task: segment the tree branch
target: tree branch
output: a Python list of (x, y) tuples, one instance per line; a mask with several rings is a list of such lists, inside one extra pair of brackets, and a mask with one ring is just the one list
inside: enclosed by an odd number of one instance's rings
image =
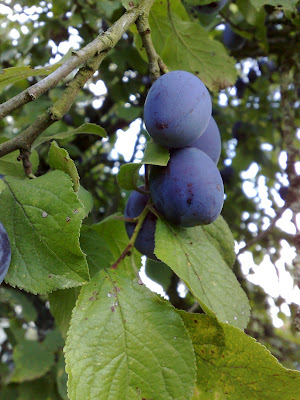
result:
[[(46, 129), (56, 121), (60, 120), (67, 113), (79, 92), (85, 84), (93, 75), (97, 70), (109, 50), (115, 46), (125, 32), (135, 21), (138, 17), (144, 13), (149, 13), (149, 10), (155, 0), (142, 0), (138, 6), (127, 12), (108, 30), (105, 34), (101, 35), (87, 46), (93, 47), (93, 53), (89, 50), (86, 54), (95, 54), (77, 73), (73, 80), (69, 84), (61, 96), (49, 110), (37, 118), (37, 120), (18, 136), (0, 145), (0, 157), (18, 149), (22, 149), (29, 151), (34, 140)], [(35, 97), (41, 94), (50, 88), (45, 82), (41, 86), (35, 89)], [(104, 35), (109, 44), (104, 45), (103, 39)], [(102, 48), (98, 43), (99, 39), (102, 44)]]
[(159, 78), (161, 74), (161, 69), (159, 63), (159, 57), (156, 51), (152, 42), (151, 35), (151, 31), (148, 19), (149, 15), (149, 11), (147, 14), (145, 13), (139, 17), (136, 21), (136, 25), (144, 47), (149, 61), (149, 66), (151, 78), (152, 82), (153, 82)]
[(147, 14), (154, 2), (154, 0), (141, 0), (138, 5), (125, 13), (105, 32), (101, 34), (84, 48), (73, 53), (72, 57), (70, 58), (55, 71), (40, 81), (4, 103), (0, 107), (0, 120), (11, 113), (11, 112), (32, 101), (35, 100), (44, 93), (58, 84), (61, 80), (65, 78), (73, 71), (88, 60), (104, 51), (107, 51), (114, 47), (128, 29), (136, 20), (140, 15)]

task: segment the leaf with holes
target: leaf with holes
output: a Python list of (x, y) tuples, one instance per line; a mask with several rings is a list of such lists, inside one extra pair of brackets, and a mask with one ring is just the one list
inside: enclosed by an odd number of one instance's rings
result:
[(300, 400), (300, 372), (289, 370), (280, 365), (267, 349), (237, 328), (226, 324), (220, 323), (214, 318), (206, 315), (190, 314), (183, 311), (179, 311), (192, 340), (196, 355), (197, 371), (197, 383), (192, 400), (213, 400), (218, 399), (239, 400), (243, 399), (264, 400)]
[(79, 233), (84, 212), (82, 206), (72, 188), (72, 182), (69, 176), (61, 171), (53, 171), (35, 179), (25, 180), (9, 177), (5, 177), (5, 187), (0, 196), (0, 219), (5, 227), (10, 239), (12, 251), (12, 258), (6, 279), (9, 284), (24, 289), (33, 293), (45, 293), (60, 289), (80, 286), (89, 280), (89, 276), (86, 259), (79, 246)]

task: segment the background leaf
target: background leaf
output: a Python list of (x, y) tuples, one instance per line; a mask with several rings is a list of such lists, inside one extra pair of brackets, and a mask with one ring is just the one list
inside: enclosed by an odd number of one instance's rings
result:
[(266, 348), (238, 329), (227, 324), (219, 323), (216, 319), (206, 315), (190, 314), (180, 311), (181, 315), (191, 337), (195, 351), (197, 367), (197, 385), (192, 400), (204, 399), (211, 400), (217, 399), (240, 400), (241, 398), (257, 400), (278, 400), (285, 400), (290, 399), (299, 400), (300, 372), (284, 369)]
[(54, 363), (54, 354), (39, 343), (34, 341), (25, 340), (15, 346), (13, 353), (13, 357), (15, 368), (11, 380), (13, 382), (21, 382), (35, 379), (44, 375), (48, 371)]

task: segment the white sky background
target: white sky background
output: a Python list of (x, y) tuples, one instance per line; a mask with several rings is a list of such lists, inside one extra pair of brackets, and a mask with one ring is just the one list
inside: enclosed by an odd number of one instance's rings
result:
[[(269, 257), (265, 256), (263, 261), (259, 266), (254, 263), (251, 253), (247, 251), (239, 256), (242, 266), (242, 271), (253, 284), (260, 285), (273, 299), (281, 295), (287, 302), (281, 305), (280, 310), (288, 316), (291, 316), (287, 304), (294, 303), (300, 304), (300, 289), (293, 286), (293, 280), (285, 268), (285, 263), (290, 265), (296, 254), (294, 249), (283, 239), (281, 243), (281, 257), (274, 266)], [(118, 153), (123, 155), (126, 161), (130, 160), (138, 133), (140, 129), (141, 120), (135, 120), (126, 132), (117, 131), (118, 140), (111, 155), (114, 159), (118, 157)], [(10, 4), (12, 0), (6, 0), (0, 6), (0, 14), (4, 14), (12, 21), (18, 20), (23, 25), (29, 18), (34, 21), (38, 18), (37, 13), (42, 12), (47, 3), (45, 1), (41, 2), (41, 7), (34, 6), (27, 8), (26, 14), (22, 13), (22, 7), (17, 4), (13, 7), (16, 13), (12, 13), (10, 8), (4, 5)], [(53, 41), (49, 42), (55, 56), (50, 61), (50, 65), (57, 62), (72, 48), (77, 51), (81, 46), (81, 39), (76, 29), (69, 27), (70, 39), (61, 43), (57, 47)], [(254, 162), (247, 171), (242, 172), (242, 178), (246, 180), (242, 188), (246, 196), (253, 197), (256, 193), (253, 180), (259, 171), (259, 166)], [(267, 197), (266, 187), (262, 178), (258, 183), (258, 191), (261, 202), (260, 207), (264, 209), (267, 215), (273, 218), (275, 214), (274, 210), (270, 207), (270, 201)], [(94, 108), (100, 108), (106, 93), (106, 87), (100, 79), (96, 84), (91, 83), (89, 87), (96, 97), (93, 103)], [(297, 233), (291, 221), (291, 211), (287, 210), (276, 224), (281, 230), (293, 234)], [(276, 315), (279, 310), (275, 305), (274, 300), (269, 298), (274, 325), (279, 328), (284, 323)], [(21, 34), (25, 35), (29, 33), (27, 26), (20, 26), (20, 31), (14, 29), (9, 33), (15, 46)], [(162, 287), (147, 278), (142, 267), (141, 273), (142, 279), (151, 289), (163, 295)], [(227, 97), (224, 91), (219, 94), (219, 104), (225, 107), (227, 103)], [(275, 189), (271, 193), (280, 208), (284, 203)], [(286, 153), (282, 152), (279, 158), (279, 164), (284, 171), (286, 163)], [(243, 74), (247, 74), (249, 70), (253, 65), (246, 61), (243, 65)], [(280, 178), (281, 184), (288, 184), (285, 174), (281, 174)], [(253, 224), (247, 227), (253, 232), (257, 232), (257, 227)], [(236, 251), (245, 245), (244, 243), (236, 244)], [(296, 166), (298, 174), (300, 174), (300, 161)], [(264, 228), (266, 229), (270, 222), (266, 219)], [(300, 226), (300, 215), (296, 221)], [(35, 22), (37, 27), (44, 23)], [(225, 163), (230, 166), (230, 158)], [(5, 28), (6, 21), (0, 27)], [(267, 146), (264, 150), (273, 150)], [(39, 38), (34, 38), (36, 44)], [(141, 152), (137, 157), (143, 157)], [(300, 131), (297, 134), (300, 139)], [(274, 95), (280, 96), (279, 92)], [(52, 13), (48, 12), (50, 18)], [(248, 274), (251, 268), (252, 273)], [(47, 6), (51, 8), (51, 4)]]

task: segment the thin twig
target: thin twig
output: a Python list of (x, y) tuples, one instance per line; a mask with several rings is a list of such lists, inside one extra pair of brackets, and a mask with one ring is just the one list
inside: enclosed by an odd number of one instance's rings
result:
[(140, 16), (136, 21), (136, 25), (144, 47), (148, 57), (149, 63), (150, 74), (152, 82), (153, 82), (159, 78), (161, 74), (161, 70), (159, 62), (160, 57), (158, 55), (154, 47), (151, 36), (151, 31), (148, 19), (149, 15), (149, 12)]
[(106, 32), (102, 33), (95, 39), (85, 47), (73, 53), (73, 54), (68, 60), (52, 73), (37, 83), (31, 86), (27, 89), (4, 103), (0, 107), (0, 120), (11, 113), (11, 112), (36, 99), (51, 88), (55, 87), (58, 83), (69, 75), (73, 71), (83, 64), (89, 59), (102, 52), (107, 51), (115, 46), (122, 36), (136, 20), (141, 15), (145, 13), (147, 14), (154, 2), (154, 0), (141, 0), (139, 4), (135, 7), (123, 14)]
[(119, 264), (127, 255), (130, 251), (134, 245), (136, 239), (144, 221), (149, 211), (148, 204), (149, 206), (149, 202), (148, 202), (143, 211), (140, 215), (139, 215), (137, 224), (131, 237), (125, 249), (117, 260), (111, 267), (111, 269), (116, 269)]
[(241, 249), (239, 251), (237, 254), (237, 257), (244, 252), (250, 248), (255, 244), (258, 243), (267, 236), (274, 227), (276, 223), (281, 217), (284, 211), (288, 208), (287, 205), (284, 205), (283, 207), (279, 209), (275, 216), (270, 224), (267, 229), (261, 232), (255, 237), (251, 240)]

